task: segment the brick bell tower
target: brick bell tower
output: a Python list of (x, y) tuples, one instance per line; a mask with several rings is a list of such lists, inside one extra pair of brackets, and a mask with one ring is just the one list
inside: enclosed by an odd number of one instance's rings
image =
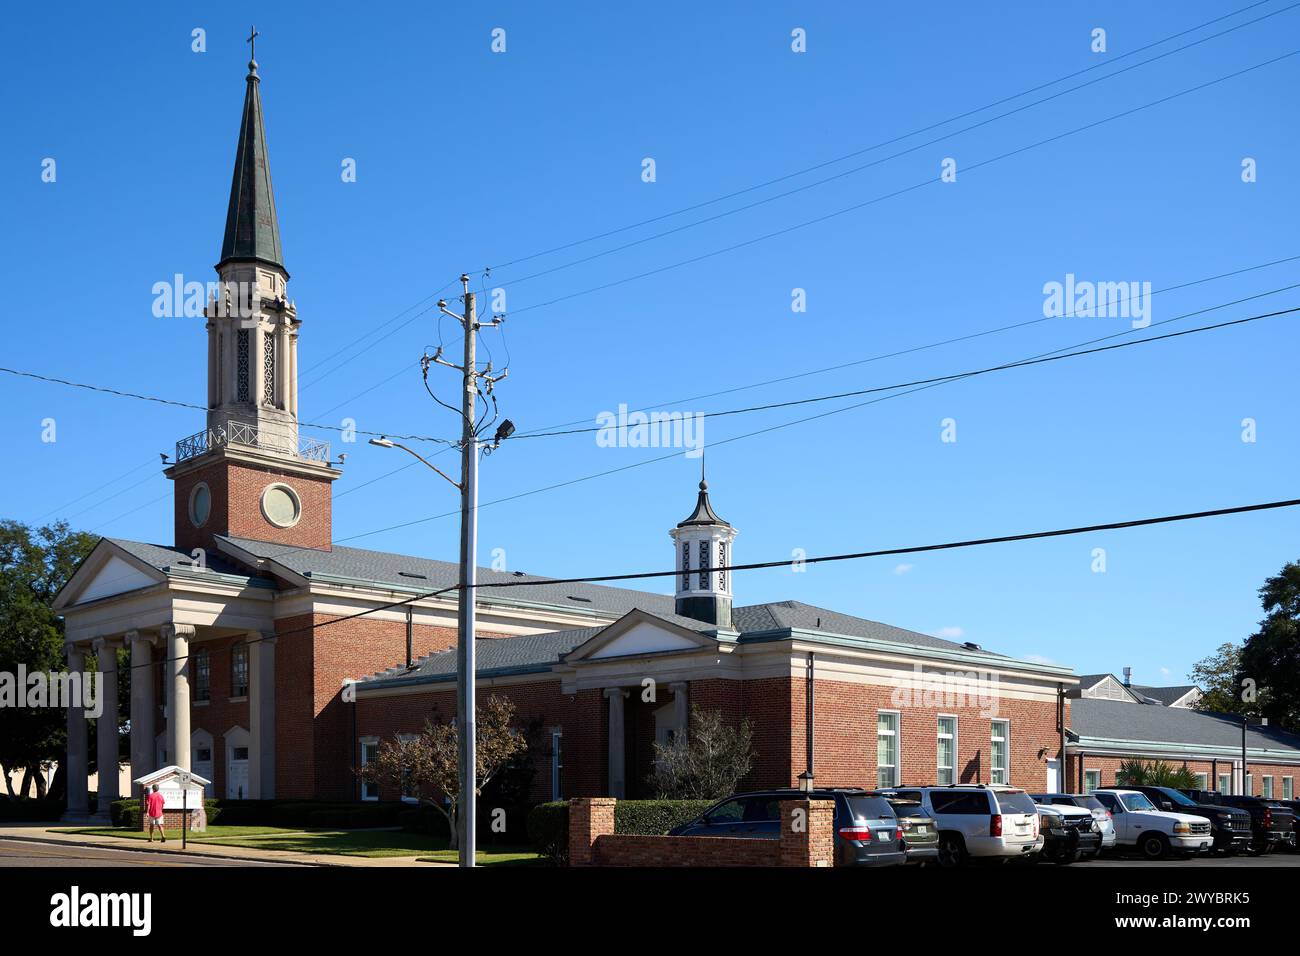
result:
[(331, 548), (331, 489), (340, 472), (330, 464), (329, 443), (298, 436), (297, 347), (300, 324), (294, 303), (287, 298), (288, 271), (284, 268), (269, 165), (256, 60), (251, 59), (249, 69), (221, 256), (216, 267), (219, 291), (207, 304), (207, 428), (176, 443), (176, 462), (163, 472), (174, 481), (175, 542), (178, 549), (214, 548), (212, 537), (219, 534), (324, 550)]

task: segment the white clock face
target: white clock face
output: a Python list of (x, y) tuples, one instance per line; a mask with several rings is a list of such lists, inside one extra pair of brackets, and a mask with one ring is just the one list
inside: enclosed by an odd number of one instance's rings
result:
[(266, 488), (262, 496), (261, 505), (264, 516), (274, 525), (285, 528), (295, 525), (301, 517), (301, 503), (295, 491), (285, 484), (272, 484)]

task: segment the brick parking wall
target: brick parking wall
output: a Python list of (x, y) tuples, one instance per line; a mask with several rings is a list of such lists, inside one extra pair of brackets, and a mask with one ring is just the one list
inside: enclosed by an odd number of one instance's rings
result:
[[(1116, 774), (1125, 759), (1140, 759), (1151, 762), (1160, 760), (1176, 768), (1186, 766), (1189, 770), (1206, 774), (1208, 783), (1205, 789), (1218, 790), (1217, 774), (1233, 775), (1232, 759), (1219, 759), (1216, 767), (1212, 760), (1189, 760), (1154, 757), (1123, 758), (1111, 756), (1090, 756), (1085, 754), (1082, 761), (1083, 770), (1100, 770), (1100, 786), (1105, 787), (1115, 787)], [(1252, 795), (1263, 796), (1263, 777), (1273, 776), (1273, 795), (1275, 799), (1283, 799), (1283, 777), (1292, 777), (1293, 795), (1300, 794), (1300, 766), (1292, 765), (1247, 763), (1247, 772), (1250, 776)], [(1067, 761), (1069, 771), (1066, 782), (1070, 792), (1081, 791), (1078, 755), (1071, 755)]]
[(569, 853), (571, 866), (603, 866), (716, 867), (747, 866), (825, 867), (834, 865), (833, 805), (831, 801), (782, 801), (780, 805), (783, 824), (779, 839), (685, 837), (614, 834), (616, 800), (609, 798), (577, 798), (570, 800)]

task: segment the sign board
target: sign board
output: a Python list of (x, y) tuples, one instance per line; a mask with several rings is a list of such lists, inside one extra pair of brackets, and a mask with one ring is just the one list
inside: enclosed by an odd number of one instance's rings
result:
[(205, 787), (210, 781), (178, 766), (170, 766), (138, 778), (134, 782), (141, 785), (147, 793), (157, 784), (158, 792), (164, 797), (164, 811), (187, 811), (189, 819), (188, 829), (202, 832), (206, 827), (206, 814), (204, 806)]

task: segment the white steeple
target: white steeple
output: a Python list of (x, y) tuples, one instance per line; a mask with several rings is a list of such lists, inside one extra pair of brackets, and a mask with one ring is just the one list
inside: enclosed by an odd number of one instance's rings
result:
[(709, 501), (707, 481), (701, 477), (696, 508), (691, 514), (670, 531), (676, 549), (676, 613), (725, 628), (732, 628), (732, 605), (731, 572), (723, 569), (734, 563), (731, 546), (738, 531), (715, 514)]

